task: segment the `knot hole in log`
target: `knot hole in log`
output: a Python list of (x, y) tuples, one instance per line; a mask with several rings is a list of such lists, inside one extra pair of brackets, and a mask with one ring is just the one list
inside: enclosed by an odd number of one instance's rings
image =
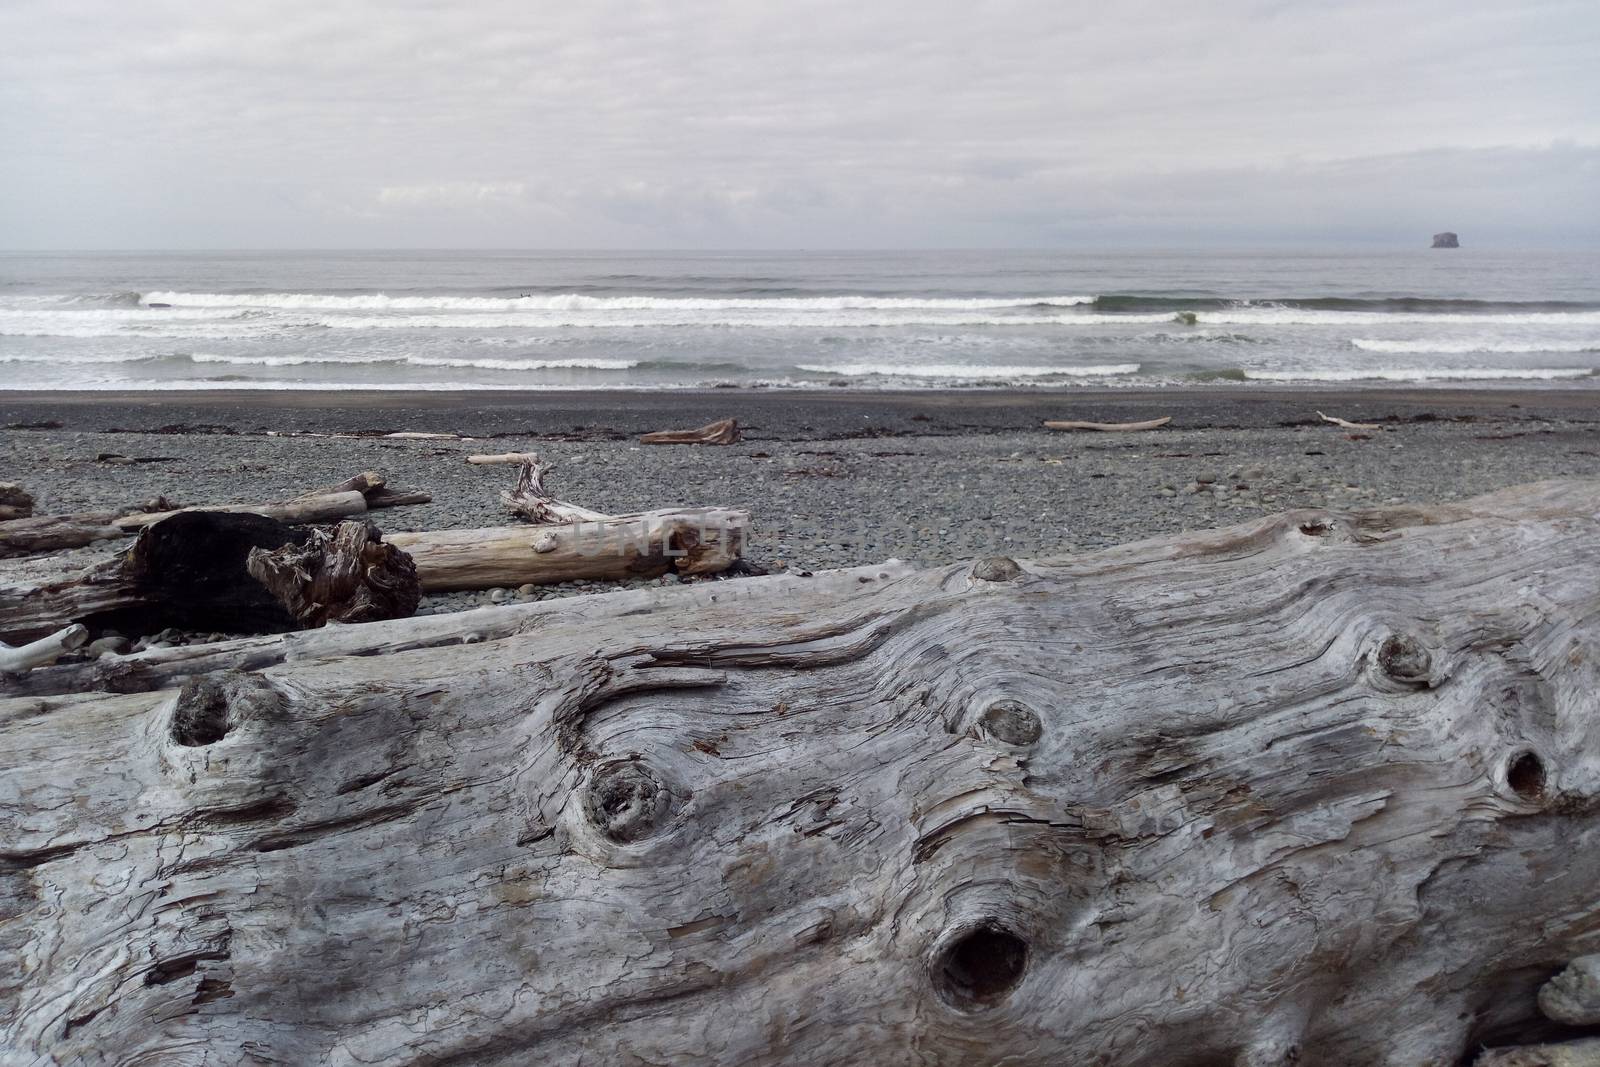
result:
[(247, 719), (263, 717), (277, 711), (278, 697), (276, 691), (257, 676), (225, 674), (195, 677), (184, 683), (176, 698), (168, 730), (171, 740), (179, 746), (191, 748), (205, 747), (221, 741), (234, 729)]
[(1409, 634), (1391, 634), (1379, 646), (1377, 658), (1380, 669), (1390, 678), (1405, 685), (1422, 688), (1429, 686), (1433, 665), (1431, 652), (1419, 641)]
[(1042, 725), (1037, 714), (1023, 703), (1008, 698), (991, 703), (982, 713), (978, 722), (979, 731), (984, 735), (1014, 746), (1026, 746), (1035, 743), (1042, 735)]
[(635, 842), (656, 832), (673, 814), (675, 797), (654, 770), (637, 761), (629, 760), (605, 764), (593, 771), (585, 797), (585, 809), (591, 822), (609, 839), (618, 843)]
[(1028, 943), (996, 920), (984, 920), (954, 934), (936, 954), (933, 967), (933, 983), (940, 996), (952, 1006), (964, 1009), (987, 1008), (998, 1004), (1019, 984), (1026, 970), (1029, 952)]
[(980, 560), (973, 567), (972, 576), (976, 579), (993, 582), (1004, 582), (1011, 581), (1021, 576), (1023, 572), (1019, 565), (1010, 557), (996, 556)]
[(1505, 775), (1507, 788), (1525, 803), (1536, 804), (1544, 801), (1547, 785), (1547, 772), (1542, 758), (1533, 750), (1522, 750), (1513, 754), (1507, 763)]

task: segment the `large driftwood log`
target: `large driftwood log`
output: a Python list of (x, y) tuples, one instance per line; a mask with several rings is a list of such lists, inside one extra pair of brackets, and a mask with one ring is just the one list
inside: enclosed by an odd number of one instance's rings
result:
[[(0, 1059), (9, 1064), (408, 1064), (779, 1063), (1448, 1067), (1486, 1045), (1562, 1041), (1537, 1012), (1543, 982), (1600, 945), (1600, 658), (1600, 487), (1569, 483), (1533, 487), (1460, 505), (1353, 513), (1305, 512), (1038, 565), (994, 559), (806, 595), (799, 579), (677, 590), (681, 609), (542, 614), (527, 632), (474, 643), (286, 662), (254, 673), (202, 673), (175, 691), (0, 699), (0, 940), (16, 967), (0, 968)], [(434, 621), (372, 624), (395, 633)]]

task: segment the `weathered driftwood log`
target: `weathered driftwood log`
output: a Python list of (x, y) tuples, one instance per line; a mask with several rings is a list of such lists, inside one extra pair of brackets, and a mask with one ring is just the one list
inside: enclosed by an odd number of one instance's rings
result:
[(180, 645), (98, 660), (35, 668), (28, 674), (0, 681), (0, 695), (41, 696), (95, 691), (134, 692), (173, 687), (200, 673), (236, 670), (255, 670), (287, 662), (354, 656), (386, 655), (401, 651), (484, 641), (530, 632), (555, 620), (565, 627), (587, 620), (597, 624), (619, 615), (667, 614), (712, 604), (736, 613), (747, 599), (769, 600), (785, 589), (802, 595), (812, 607), (859, 593), (863, 584), (904, 576), (911, 571), (905, 563), (893, 560), (878, 565), (801, 575), (778, 575), (759, 583), (749, 581), (622, 589), (614, 592), (530, 602), (342, 627), (287, 632), (193, 645)]
[[(389, 558), (401, 553), (369, 550), (363, 558), (368, 565), (346, 573), (346, 563), (311, 564), (323, 551), (313, 531), (254, 514), (209, 510), (177, 513), (145, 528), (125, 553), (76, 577), (29, 588), (0, 587), (0, 638), (31, 640), (70, 622), (113, 628), (125, 634), (151, 634), (168, 627), (229, 632), (271, 632), (322, 624), (311, 619), (371, 618), (379, 606), (406, 615), (415, 610), (415, 588), (408, 608), (400, 589), (409, 581), (409, 561)], [(278, 574), (270, 592), (246, 567), (253, 550), (279, 550), (290, 546), (304, 551), (280, 557), (308, 568), (300, 597), (291, 595), (297, 580), (274, 564), (262, 563), (263, 572)]]
[(0, 522), (0, 559), (80, 547), (98, 541), (122, 538), (128, 535), (128, 531), (112, 524), (117, 516), (112, 512), (71, 515), (55, 515), (33, 516)]
[(32, 516), (35, 501), (32, 495), (17, 483), (0, 483), (0, 521), (26, 518)]
[(431, 496), (424, 492), (391, 490), (380, 473), (366, 472), (341, 483), (276, 504), (204, 505), (182, 508), (161, 495), (141, 506), (120, 511), (56, 516), (41, 516), (0, 523), (0, 559), (79, 547), (95, 542), (128, 536), (153, 523), (181, 511), (214, 511), (259, 514), (285, 522), (304, 523), (332, 521), (371, 509), (431, 502)]
[(300, 498), (278, 503), (223, 505), (201, 505), (163, 512), (131, 514), (114, 520), (112, 524), (125, 531), (133, 532), (177, 514), (216, 513), (252, 514), (288, 524), (303, 524), (329, 522), (367, 511), (366, 499), (360, 491), (352, 491)]
[(1045, 421), (1043, 425), (1047, 428), (1055, 430), (1080, 430), (1104, 432), (1133, 432), (1157, 429), (1171, 423), (1171, 415), (1146, 421), (1123, 423), (1102, 423), (1087, 421), (1053, 420)]
[(528, 453), (504, 453), (500, 454), (475, 454), (466, 456), (466, 462), (475, 465), (514, 464), (533, 463), (538, 463), (538, 454)]
[(412, 616), (420, 602), (421, 590), (412, 558), (393, 545), (383, 543), (378, 529), (368, 523), (345, 521), (331, 532), (313, 528), (303, 544), (288, 544), (276, 549), (251, 548), (246, 561), (246, 571), (280, 602), (301, 627), (314, 628), (330, 622), (358, 623)]
[(639, 439), (643, 444), (682, 444), (727, 445), (739, 442), (743, 437), (735, 418), (726, 418), (692, 430), (659, 431), (642, 434)]
[(798, 580), (681, 590), (682, 609), (541, 615), (527, 632), (465, 645), (285, 662), (256, 673), (204, 673), (173, 692), (0, 699), (0, 938), (15, 966), (0, 969), (0, 1059), (11, 1064), (687, 1063), (1092, 1064), (1138, 1067), (1454, 1065), (1481, 1046), (1549, 1042), (1536, 994), (1566, 963), (1600, 948), (1600, 716), (1600, 487), (1567, 482), (1447, 506), (1354, 513), (1303, 512), (1040, 565), (990, 559), (807, 597)]
[(425, 592), (467, 590), (579, 580), (610, 580), (658, 576), (671, 572), (689, 576), (725, 572), (740, 556), (749, 521), (748, 513), (732, 509), (707, 507), (664, 510), (555, 525), (385, 534), (387, 540), (412, 556)]
[(689, 576), (724, 572), (740, 557), (749, 521), (749, 513), (725, 508), (672, 508), (616, 517), (556, 499), (543, 484), (552, 467), (538, 463), (536, 456), (521, 466), (515, 488), (500, 494), (507, 508), (530, 523), (531, 527), (389, 534), (389, 541), (412, 555), (425, 590), (432, 592), (530, 584), (550, 584), (579, 579), (604, 580), (658, 576), (672, 571)]
[(81, 647), (88, 641), (88, 631), (83, 625), (73, 624), (43, 638), (15, 647), (0, 641), (0, 673), (28, 671), (38, 666), (53, 664), (64, 653)]

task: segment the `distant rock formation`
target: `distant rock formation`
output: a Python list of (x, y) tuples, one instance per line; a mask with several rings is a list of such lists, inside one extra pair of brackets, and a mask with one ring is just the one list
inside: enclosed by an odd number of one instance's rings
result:
[(1432, 248), (1459, 248), (1458, 234), (1452, 232), (1442, 232), (1432, 236)]

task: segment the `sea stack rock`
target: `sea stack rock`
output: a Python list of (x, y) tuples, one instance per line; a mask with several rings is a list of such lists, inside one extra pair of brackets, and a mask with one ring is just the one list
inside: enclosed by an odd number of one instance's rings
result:
[(1453, 232), (1443, 232), (1433, 235), (1432, 241), (1432, 248), (1459, 248), (1458, 235)]

